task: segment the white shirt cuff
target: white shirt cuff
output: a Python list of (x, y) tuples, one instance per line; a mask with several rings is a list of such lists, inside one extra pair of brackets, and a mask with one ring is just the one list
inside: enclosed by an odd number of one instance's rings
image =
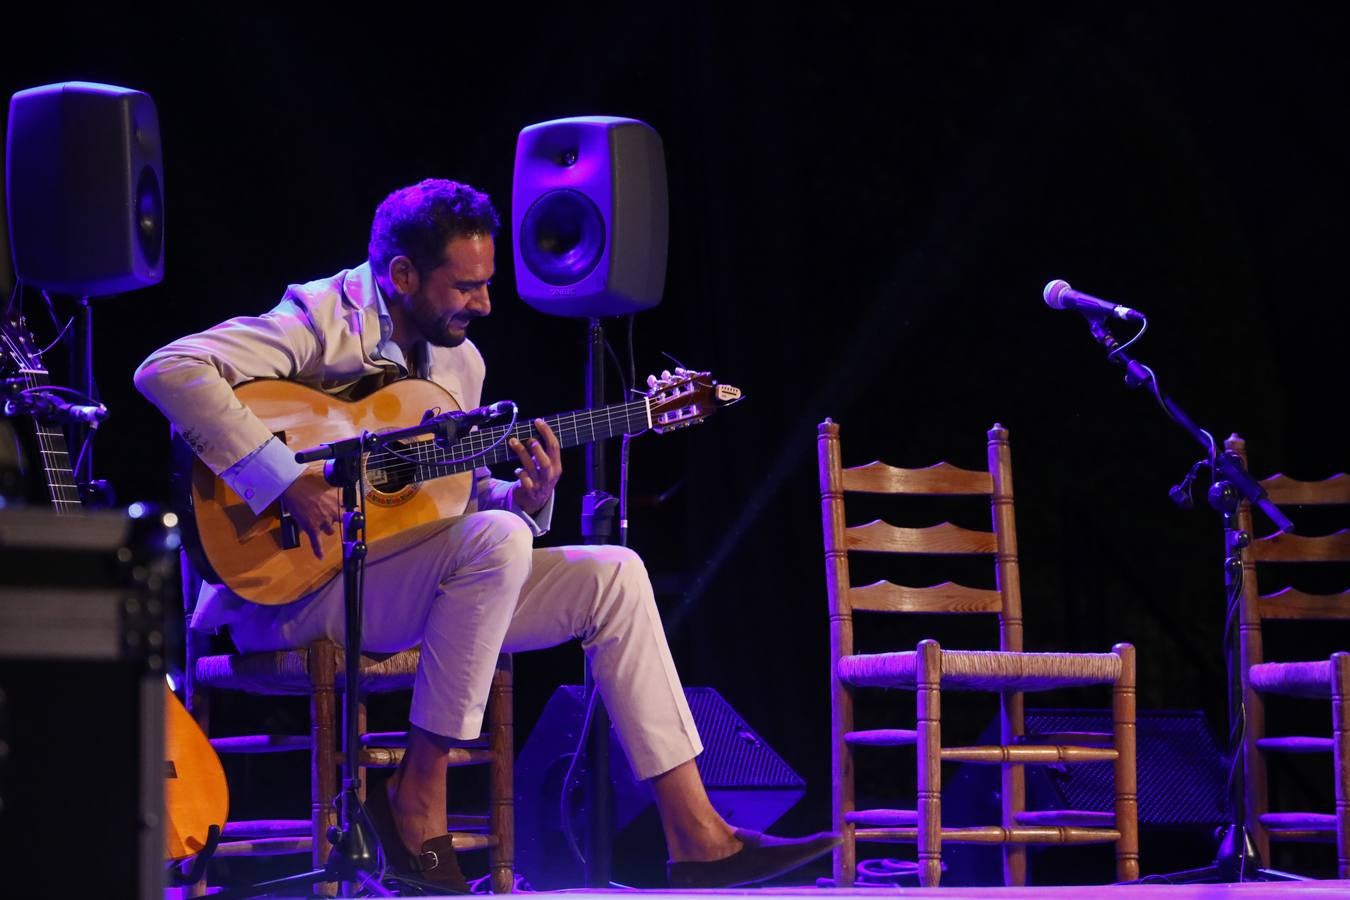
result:
[(221, 479), (244, 500), (255, 514), (259, 514), (278, 498), (307, 468), (295, 461), (293, 452), (280, 440), (274, 437), (221, 473)]
[(551, 526), (551, 521), (556, 493), (550, 495), (544, 506), (536, 513), (532, 515), (523, 510), (517, 500), (517, 490), (520, 486), (518, 481), (509, 488), (509, 498), (508, 509), (516, 514), (526, 521), (535, 537), (540, 537), (547, 533)]

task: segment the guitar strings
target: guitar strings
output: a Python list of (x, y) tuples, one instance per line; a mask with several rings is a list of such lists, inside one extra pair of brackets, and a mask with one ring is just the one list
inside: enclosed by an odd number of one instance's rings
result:
[[(46, 431), (42, 423), (34, 417), (34, 431), (51, 499), (56, 510), (63, 510), (63, 505), (80, 506), (77, 487), (72, 483), (65, 483), (66, 477), (70, 472), (68, 451), (57, 444), (56, 439), (64, 440), (64, 435)], [(0, 327), (0, 334), (4, 337), (5, 345), (13, 360), (20, 365), (26, 386), (22, 394), (42, 386), (29, 361), (29, 356), (17, 342), (7, 327)], [(67, 492), (74, 492), (74, 497), (65, 496)]]
[[(480, 459), (444, 466), (443, 462), (457, 456), (481, 452), (502, 441), (506, 428), (499, 427), (470, 432), (447, 448), (440, 447), (434, 440), (417, 441), (401, 449), (397, 455), (388, 451), (373, 451), (367, 459), (367, 469), (378, 469), (399, 480), (406, 476), (415, 481), (459, 471), (470, 471), (478, 461), (488, 465), (514, 459), (514, 453), (503, 445), (495, 453), (487, 454)], [(545, 418), (563, 447), (585, 442), (580, 436), (589, 431), (589, 440), (613, 435), (616, 421), (624, 427), (620, 430), (647, 430), (647, 400), (643, 400), (596, 410), (581, 410)], [(510, 435), (525, 441), (534, 434), (532, 423), (522, 423), (511, 429)], [(410, 462), (402, 457), (414, 456), (419, 462)], [(421, 473), (423, 467), (431, 470), (425, 477)]]
[[(593, 439), (598, 425), (603, 418), (605, 425), (613, 425), (615, 418), (622, 418), (625, 425), (631, 427), (634, 423), (634, 412), (641, 412), (637, 422), (645, 428), (646, 420), (645, 401), (602, 410), (585, 410), (562, 414), (545, 420), (553, 428), (561, 443), (568, 442), (588, 429)], [(391, 461), (397, 458), (394, 454), (381, 451), (374, 451), (368, 459), (368, 466), (375, 465), (387, 472), (406, 472), (409, 467), (420, 465), (434, 465), (452, 457), (432, 441), (418, 441), (401, 451), (406, 456), (409, 450), (420, 462), (401, 466)], [(453, 445), (454, 455), (461, 455), (468, 451), (479, 452), (502, 440), (504, 428), (492, 428), (468, 433)], [(534, 433), (529, 423), (522, 423), (513, 430), (512, 436), (525, 440)], [(498, 462), (512, 458), (512, 453), (504, 448), (499, 456), (485, 461)], [(464, 471), (473, 468), (466, 459)]]

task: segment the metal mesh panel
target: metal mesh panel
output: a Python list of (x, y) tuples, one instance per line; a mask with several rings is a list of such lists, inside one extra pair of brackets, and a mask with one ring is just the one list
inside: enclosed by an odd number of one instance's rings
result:
[[(1139, 713), (1137, 735), (1140, 826), (1218, 825), (1225, 821), (1223, 756), (1210, 734), (1201, 711), (1148, 711)], [(1071, 766), (1028, 767), (1029, 806), (1033, 808), (1067, 808), (1110, 811), (1113, 782), (1111, 763), (1090, 763)], [(1111, 732), (1111, 717), (1106, 711), (1075, 709), (1038, 709), (1025, 712), (1027, 734), (1061, 732)]]
[(786, 763), (712, 687), (697, 687), (684, 690), (706, 750), (697, 758), (697, 766), (707, 788), (751, 787), (769, 789), (788, 787), (804, 788), (805, 782)]

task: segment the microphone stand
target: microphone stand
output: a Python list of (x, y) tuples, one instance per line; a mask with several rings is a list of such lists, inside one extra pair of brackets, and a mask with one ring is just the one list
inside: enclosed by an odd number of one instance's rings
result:
[(1193, 505), (1188, 488), (1192, 476), (1204, 466), (1210, 469), (1212, 484), (1208, 492), (1208, 504), (1223, 517), (1225, 555), (1223, 571), (1227, 602), (1224, 645), (1226, 667), (1230, 768), (1227, 803), (1230, 820), (1221, 828), (1214, 862), (1202, 868), (1143, 878), (1135, 884), (1161, 880), (1167, 883), (1231, 883), (1235, 882), (1305, 880), (1300, 876), (1263, 867), (1261, 858), (1249, 834), (1246, 822), (1245, 762), (1242, 745), (1245, 714), (1240, 667), (1239, 634), (1235, 619), (1241, 598), (1243, 574), (1240, 551), (1250, 543), (1250, 536), (1238, 526), (1237, 511), (1242, 498), (1262, 509), (1283, 532), (1293, 532), (1294, 524), (1271, 502), (1262, 486), (1247, 472), (1240, 457), (1229, 451), (1219, 452), (1212, 435), (1196, 424), (1182, 408), (1160, 390), (1152, 369), (1129, 356), (1107, 328), (1104, 314), (1086, 314), (1092, 337), (1108, 351), (1108, 361), (1125, 369), (1125, 384), (1132, 389), (1148, 386), (1169, 418), (1183, 428), (1208, 454), (1171, 493), (1173, 501), (1186, 508)]
[(345, 610), (343, 725), (344, 774), (339, 799), (340, 825), (329, 829), (328, 839), (333, 846), (324, 867), (213, 895), (218, 900), (237, 900), (273, 893), (286, 888), (328, 881), (351, 883), (380, 896), (395, 896), (380, 883), (384, 868), (384, 852), (360, 798), (359, 682), (366, 545), (362, 459), (364, 454), (406, 439), (435, 433), (437, 442), (447, 446), (455, 441), (466, 416), (456, 410), (435, 416), (428, 414), (420, 424), (401, 429), (355, 436), (296, 452), (296, 462), (305, 463), (325, 460), (325, 480), (340, 488), (343, 513), (343, 577)]

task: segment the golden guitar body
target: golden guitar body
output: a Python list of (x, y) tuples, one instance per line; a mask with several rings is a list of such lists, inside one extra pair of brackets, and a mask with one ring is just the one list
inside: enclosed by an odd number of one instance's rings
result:
[[(321, 536), (322, 558), (314, 556), (308, 537), (301, 532), (297, 546), (288, 547), (279, 501), (257, 516), (246, 502), (203, 464), (194, 459), (191, 478), (191, 496), (198, 543), (217, 579), (246, 600), (265, 605), (284, 605), (309, 594), (339, 574), (342, 561), (340, 528)], [(347, 401), (289, 381), (271, 380), (250, 382), (235, 389), (236, 396), (294, 451), (357, 436), (365, 431), (382, 431), (417, 424), (427, 409), (455, 410), (460, 407), (446, 390), (427, 380), (399, 380), (357, 401)], [(408, 485), (390, 493), (366, 486), (366, 539), (370, 544), (418, 525), (464, 513), (472, 486), (471, 471)], [(322, 462), (310, 465), (321, 472)]]
[(196, 722), (174, 693), (165, 686), (165, 857), (170, 860), (182, 860), (199, 852), (204, 848), (211, 825), (224, 827), (228, 812), (228, 791), (222, 763)]

